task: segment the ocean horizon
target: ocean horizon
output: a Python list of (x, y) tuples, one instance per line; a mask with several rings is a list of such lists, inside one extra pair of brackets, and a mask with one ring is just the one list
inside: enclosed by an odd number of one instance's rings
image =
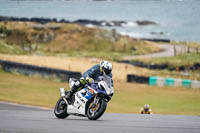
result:
[[(109, 22), (112, 26), (103, 25), (99, 26), (110, 30), (114, 29), (118, 32), (123, 35), (128, 35), (134, 38), (162, 39), (168, 39), (177, 41), (181, 41), (200, 42), (200, 36), (199, 38), (200, 30), (200, 1), (198, 0), (136, 0), (0, 0), (0, 16), (21, 17), (31, 18), (35, 17), (42, 18), (55, 18), (58, 20), (64, 19), (66, 20), (73, 21), (83, 19), (89, 20), (104, 21)], [(136, 21), (147, 21), (154, 22), (157, 24), (149, 25), (139, 25)], [(112, 25), (112, 21), (121, 21), (126, 22), (119, 26), (117, 25)], [(97, 25), (89, 24), (88, 23), (87, 27), (94, 27)]]

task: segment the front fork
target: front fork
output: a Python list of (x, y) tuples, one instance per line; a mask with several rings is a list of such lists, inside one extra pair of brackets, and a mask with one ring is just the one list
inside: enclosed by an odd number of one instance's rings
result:
[(91, 108), (95, 108), (97, 105), (99, 101), (99, 98), (97, 98), (97, 94), (94, 98), (94, 100), (90, 105)]
[(69, 105), (69, 104), (65, 97), (62, 97), (66, 104)]

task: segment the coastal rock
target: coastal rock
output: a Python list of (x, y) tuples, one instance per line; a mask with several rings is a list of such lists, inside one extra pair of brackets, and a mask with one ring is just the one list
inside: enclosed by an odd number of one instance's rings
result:
[(164, 35), (164, 32), (150, 32), (150, 34), (155, 35)]
[[(118, 27), (122, 27), (123, 25), (127, 25), (129, 23), (131, 22), (121, 21), (107, 21), (103, 20), (101, 21), (95, 20), (83, 19), (79, 19), (74, 21), (70, 21), (63, 19), (62, 18), (59, 22), (56, 18), (51, 19), (49, 18), (36, 18), (38, 17), (29, 18), (21, 17), (23, 18), (14, 17), (10, 17), (0, 16), (0, 21), (15, 21), (32, 22), (36, 22), (41, 24), (45, 24), (50, 22), (63, 23), (72, 23), (84, 25), (88, 25), (88, 24), (101, 27), (101, 26), (116, 27), (116, 26)], [(152, 25), (156, 25), (158, 23), (151, 21), (145, 20), (141, 21), (137, 20), (139, 21), (133, 22), (130, 23), (135, 23), (140, 26)]]
[(36, 33), (32, 34), (32, 40), (33, 40), (39, 43), (46, 43), (52, 41), (56, 36), (57, 35), (53, 32), (46, 32), (37, 34)]
[(157, 25), (157, 23), (152, 21), (144, 20), (142, 21), (136, 21), (137, 24), (141, 26), (152, 25)]
[(143, 40), (155, 42), (163, 42), (170, 43), (172, 41), (169, 39), (165, 39), (159, 38), (161, 39), (155, 38), (151, 39), (145, 38), (141, 38), (141, 40)]
[(23, 18), (14, 17), (10, 17), (0, 16), (0, 21), (16, 21), (31, 22), (37, 22), (38, 23), (45, 24), (49, 22), (58, 22), (56, 18), (51, 19), (49, 18), (36, 18), (38, 17), (29, 18), (21, 17)]

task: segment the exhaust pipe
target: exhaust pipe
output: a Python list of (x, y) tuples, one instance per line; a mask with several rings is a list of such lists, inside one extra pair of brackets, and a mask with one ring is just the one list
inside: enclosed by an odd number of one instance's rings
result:
[(60, 94), (63, 98), (65, 96), (65, 92), (64, 88), (60, 88)]
[(60, 94), (63, 99), (65, 102), (65, 103), (69, 105), (69, 104), (65, 97), (65, 92), (64, 88), (60, 88)]

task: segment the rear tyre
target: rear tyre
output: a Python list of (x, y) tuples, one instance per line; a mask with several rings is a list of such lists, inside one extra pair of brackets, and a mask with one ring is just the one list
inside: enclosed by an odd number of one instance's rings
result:
[(55, 108), (54, 109), (54, 113), (57, 118), (63, 119), (69, 116), (69, 114), (67, 112), (67, 105), (63, 99), (62, 96), (57, 102)]
[(89, 120), (96, 120), (100, 118), (103, 114), (105, 111), (107, 107), (107, 101), (106, 103), (103, 99), (99, 99), (99, 101), (95, 107), (93, 107), (89, 106), (87, 110), (87, 116)]

